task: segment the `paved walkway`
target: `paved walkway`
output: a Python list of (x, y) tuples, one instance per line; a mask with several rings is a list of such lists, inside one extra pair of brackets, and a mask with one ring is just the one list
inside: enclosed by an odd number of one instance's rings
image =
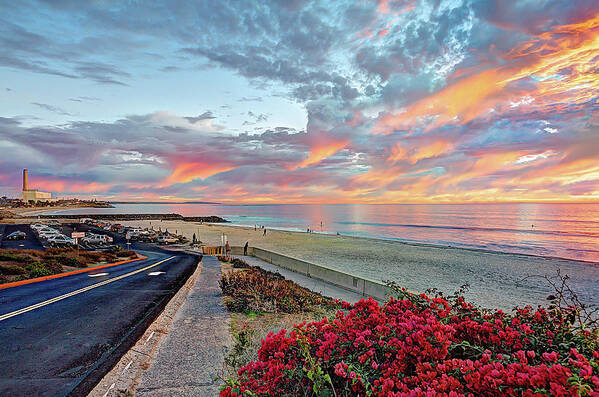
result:
[(162, 337), (148, 369), (143, 372), (135, 391), (135, 396), (207, 396), (218, 395), (221, 382), (213, 380), (217, 376), (221, 376), (225, 357), (231, 345), (231, 338), (229, 334), (230, 317), (224, 304), (219, 283), (221, 275), (221, 265), (215, 257), (203, 256), (200, 278), (175, 316), (167, 334)]
[(323, 281), (312, 278), (306, 276), (277, 266), (269, 263), (261, 259), (250, 256), (236, 256), (251, 265), (260, 267), (266, 270), (279, 273), (288, 280), (292, 280), (299, 285), (304, 287), (310, 290), (335, 299), (339, 299), (351, 303), (357, 302), (364, 297), (360, 294), (359, 294)]

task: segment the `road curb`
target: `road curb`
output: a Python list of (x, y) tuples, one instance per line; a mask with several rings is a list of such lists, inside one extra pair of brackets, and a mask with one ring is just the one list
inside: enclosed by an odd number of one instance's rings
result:
[(185, 283), (166, 305), (163, 310), (147, 328), (137, 341), (121, 358), (87, 395), (93, 397), (104, 397), (119, 396), (124, 391), (133, 392), (142, 373), (147, 367), (157, 348), (161, 338), (166, 333), (174, 318), (176, 313), (185, 302), (196, 281), (198, 280), (202, 270), (202, 262), (200, 259), (195, 270)]
[(107, 268), (140, 260), (146, 259), (148, 258), (144, 256), (142, 256), (137, 258), (93, 267), (81, 269), (69, 272), (62, 273), (30, 279), (13, 282), (4, 284), (0, 284), (0, 290), (6, 289), (23, 285), (35, 283), (44, 281), (68, 276), (78, 274), (95, 270)]

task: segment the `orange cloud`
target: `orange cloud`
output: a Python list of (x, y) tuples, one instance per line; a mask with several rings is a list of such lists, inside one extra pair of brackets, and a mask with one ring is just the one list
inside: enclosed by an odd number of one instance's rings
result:
[(75, 192), (87, 193), (104, 192), (110, 189), (113, 185), (96, 182), (75, 181), (55, 178), (45, 178), (35, 177), (30, 179), (30, 188), (38, 189), (43, 191), (56, 192), (60, 193), (65, 192)]
[(526, 77), (534, 75), (539, 82), (536, 96), (540, 98), (546, 97), (550, 100), (564, 100), (570, 103), (580, 103), (595, 98), (599, 85), (599, 74), (597, 70), (599, 63), (599, 14), (588, 20), (577, 24), (560, 26), (553, 31), (544, 33), (515, 49), (507, 55), (505, 59), (516, 60), (533, 56), (535, 61), (503, 81), (507, 83)]
[(170, 175), (168, 176), (160, 187), (171, 185), (177, 183), (188, 183), (198, 178), (205, 179), (210, 176), (236, 168), (227, 164), (219, 164), (197, 161), (191, 162), (178, 164)]
[(529, 93), (535, 100), (535, 105), (540, 106), (556, 102), (578, 103), (594, 99), (599, 86), (599, 14), (586, 21), (576, 24), (562, 26), (522, 43), (504, 57), (510, 64), (487, 70), (461, 79), (451, 84), (437, 93), (429, 96), (396, 113), (390, 114), (383, 118), (375, 128), (374, 133), (389, 133), (398, 128), (408, 128), (415, 123), (430, 122), (437, 126), (451, 122), (467, 122), (483, 114), (498, 103), (508, 99), (503, 91), (508, 84), (525, 78), (534, 77), (537, 86), (536, 90)]
[(435, 127), (459, 118), (463, 122), (469, 121), (479, 114), (482, 108), (488, 108), (492, 105), (486, 100), (492, 95), (500, 91), (506, 85), (500, 81), (510, 74), (506, 71), (500, 71), (491, 69), (469, 77), (464, 78), (433, 95), (425, 98), (415, 103), (400, 113), (388, 115), (381, 120), (374, 132), (379, 133), (389, 133), (398, 128), (407, 128), (414, 122), (424, 118), (435, 118)]
[(438, 140), (428, 144), (424, 143), (420, 143), (410, 149), (406, 149), (400, 144), (398, 144), (391, 149), (391, 154), (386, 160), (394, 164), (401, 160), (405, 160), (412, 164), (414, 164), (423, 159), (433, 158), (447, 152), (453, 148), (455, 144), (442, 140)]
[(345, 147), (349, 142), (349, 140), (336, 141), (329, 139), (325, 139), (311, 146), (309, 156), (297, 165), (295, 168), (304, 168), (311, 165), (317, 164), (329, 157), (333, 155)]

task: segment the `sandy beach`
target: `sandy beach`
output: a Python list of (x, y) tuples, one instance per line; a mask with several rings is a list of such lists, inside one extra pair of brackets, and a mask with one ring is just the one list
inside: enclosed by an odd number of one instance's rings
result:
[(579, 261), (476, 250), (407, 243), (395, 241), (324, 234), (286, 231), (268, 229), (265, 237), (261, 229), (215, 224), (204, 224), (174, 221), (132, 221), (120, 223), (130, 226), (152, 227), (179, 233), (191, 239), (194, 232), (203, 243), (219, 245), (222, 233), (226, 234), (231, 246), (241, 246), (248, 242), (250, 246), (255, 246), (380, 281), (392, 280), (414, 291), (422, 292), (431, 287), (450, 293), (464, 284), (470, 284), (469, 297), (479, 304), (488, 307), (498, 307), (508, 310), (514, 306), (528, 304), (533, 305), (544, 304), (546, 296), (552, 292), (543, 275), (554, 276), (559, 268), (562, 274), (568, 274), (579, 293), (588, 302), (599, 303), (599, 297), (594, 276), (598, 265)]

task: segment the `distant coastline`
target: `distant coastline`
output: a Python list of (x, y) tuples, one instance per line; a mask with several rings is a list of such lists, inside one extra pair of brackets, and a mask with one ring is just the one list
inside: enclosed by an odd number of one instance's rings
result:
[(220, 223), (229, 223), (229, 221), (219, 216), (194, 216), (186, 217), (182, 215), (174, 213), (168, 214), (75, 214), (71, 215), (65, 214), (58, 215), (54, 214), (35, 214), (36, 218), (41, 219), (80, 219), (87, 218), (97, 220), (124, 221), (132, 221), (151, 220), (193, 222)]
[(178, 204), (195, 204), (216, 205), (220, 205), (222, 204), (217, 202), (197, 201), (189, 201), (171, 202), (149, 201), (112, 201), (109, 203), (114, 204), (133, 204), (131, 205), (138, 204), (161, 204), (165, 205)]

